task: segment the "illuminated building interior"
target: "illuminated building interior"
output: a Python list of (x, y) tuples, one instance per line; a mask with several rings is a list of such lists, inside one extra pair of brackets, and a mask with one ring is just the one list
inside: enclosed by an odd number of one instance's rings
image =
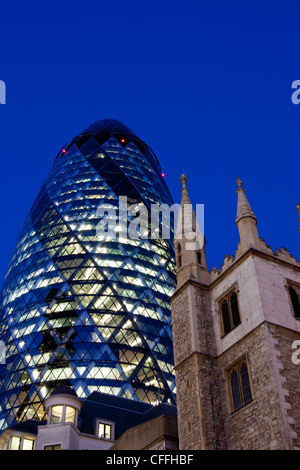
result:
[[(153, 404), (160, 402), (175, 404), (175, 394), (170, 307), (168, 299), (174, 291), (175, 277), (174, 249), (172, 240), (123, 237), (122, 232), (112, 239), (100, 240), (96, 230), (101, 218), (97, 214), (98, 208), (109, 204), (118, 210), (120, 196), (127, 196), (129, 205), (140, 203), (150, 209), (151, 204), (174, 204), (157, 159), (149, 147), (129, 129), (117, 121), (107, 119), (96, 123), (74, 139), (60, 151), (28, 215), (21, 232), (6, 275), (0, 301), (0, 338), (6, 344), (6, 364), (0, 366), (0, 429), (28, 419), (45, 419), (44, 401), (58, 385), (71, 385), (81, 399), (96, 391)], [(60, 419), (62, 410), (52, 410), (52, 420)]]

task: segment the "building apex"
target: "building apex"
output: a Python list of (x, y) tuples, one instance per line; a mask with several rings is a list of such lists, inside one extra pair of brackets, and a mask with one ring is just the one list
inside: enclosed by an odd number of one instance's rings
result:
[(182, 208), (185, 204), (191, 204), (191, 203), (188, 192), (187, 184), (186, 184), (188, 180), (185, 174), (182, 174), (180, 177), (181, 182), (182, 186), (181, 192), (182, 194), (181, 200), (181, 204)]
[(186, 184), (188, 180), (187, 179), (186, 175), (184, 174), (183, 173), (180, 177), (181, 182), (182, 186), (182, 190), (186, 190), (188, 191)]
[(249, 217), (256, 220), (256, 216), (254, 214), (252, 210), (245, 194), (245, 190), (242, 186), (242, 181), (240, 178), (236, 178), (236, 181), (238, 188), (237, 192), (238, 196), (237, 211), (236, 222), (237, 222), (243, 218), (248, 217)]
[(237, 176), (236, 181), (238, 187), (238, 191), (240, 189), (243, 189), (242, 184), (242, 180), (238, 177)]

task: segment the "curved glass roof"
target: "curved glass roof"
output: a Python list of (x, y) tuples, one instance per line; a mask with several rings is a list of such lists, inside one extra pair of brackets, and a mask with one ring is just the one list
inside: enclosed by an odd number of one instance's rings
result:
[[(76, 140), (76, 142), (80, 139), (86, 140), (89, 135), (96, 134), (105, 134), (107, 138), (111, 135), (116, 136), (125, 136), (135, 144), (143, 154), (147, 154), (147, 158), (153, 159), (156, 165), (159, 172), (161, 172), (161, 167), (158, 159), (151, 148), (133, 132), (130, 128), (119, 121), (114, 119), (103, 119), (96, 122), (90, 126), (73, 139), (72, 143), (68, 146), (71, 146)], [(168, 192), (167, 185), (165, 187)]]
[[(152, 203), (172, 205), (173, 201), (148, 146), (123, 125), (113, 120), (103, 120), (94, 124), (76, 138), (59, 153), (26, 219), (9, 266), (0, 298), (0, 338), (7, 347), (6, 364), (0, 364), (0, 429), (21, 421), (46, 418), (43, 402), (58, 386), (71, 386), (80, 398), (85, 398), (95, 391), (128, 398), (138, 402), (175, 404), (176, 397), (172, 340), (170, 298), (175, 288), (175, 257), (173, 241), (173, 225), (170, 239), (132, 238), (116, 230), (112, 237), (99, 236), (98, 229), (102, 222), (101, 208), (114, 208), (115, 214), (119, 216), (121, 196), (126, 196), (129, 205), (140, 204), (150, 208)], [(129, 212), (124, 221), (126, 228), (131, 226), (133, 217)]]
[(96, 122), (83, 131), (81, 134), (82, 135), (93, 132), (99, 132), (103, 131), (118, 132), (128, 134), (126, 135), (137, 137), (136, 135), (130, 128), (119, 121), (114, 119), (103, 119)]

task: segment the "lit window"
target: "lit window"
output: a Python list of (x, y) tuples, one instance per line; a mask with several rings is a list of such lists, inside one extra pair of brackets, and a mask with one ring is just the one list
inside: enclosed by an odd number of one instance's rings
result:
[(238, 409), (243, 405), (249, 403), (252, 399), (251, 387), (250, 382), (247, 364), (245, 358), (228, 370), (228, 376), (230, 385), (231, 395), (232, 410), (234, 411)]
[(112, 426), (110, 424), (104, 423), (99, 423), (99, 432), (98, 437), (104, 439), (111, 439), (111, 430)]
[(52, 407), (51, 415), (51, 419), (50, 424), (57, 424), (62, 422), (63, 412), (63, 406), (59, 405), (57, 406)]
[(67, 406), (66, 405), (65, 417), (65, 421), (66, 423), (70, 423), (75, 424), (75, 417), (76, 411), (73, 407)]
[(20, 450), (21, 439), (20, 437), (12, 436), (10, 439), (9, 449), (12, 450)]
[(24, 438), (23, 443), (22, 450), (33, 450), (34, 446), (34, 442), (33, 440)]
[(46, 446), (45, 445), (44, 450), (61, 450), (61, 445), (59, 444), (55, 444), (57, 445), (52, 445)]

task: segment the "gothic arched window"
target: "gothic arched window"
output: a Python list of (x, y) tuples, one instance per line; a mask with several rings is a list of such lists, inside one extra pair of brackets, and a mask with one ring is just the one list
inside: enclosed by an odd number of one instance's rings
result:
[(231, 398), (232, 407), (233, 411), (237, 410), (243, 405), (247, 404), (252, 400), (252, 396), (250, 380), (249, 376), (248, 367), (245, 359), (243, 359), (228, 370), (228, 374), (230, 386)]
[(238, 302), (237, 293), (231, 290), (228, 294), (223, 297), (220, 302), (221, 308), (222, 324), (223, 334), (227, 334), (233, 329), (240, 324), (241, 320), (240, 321), (240, 316)]
[(230, 298), (231, 311), (232, 315), (232, 321), (233, 327), (238, 325), (240, 322), (239, 308), (238, 307), (237, 294), (234, 292), (233, 292)]
[(182, 266), (182, 260), (181, 247), (180, 243), (178, 243), (177, 248), (177, 269), (180, 269)]
[(222, 316), (224, 333), (227, 333), (232, 330), (231, 329), (230, 315), (229, 311), (228, 304), (227, 300), (225, 299), (222, 304)]
[(300, 305), (299, 296), (300, 288), (298, 293), (296, 289), (296, 288), (292, 286), (289, 286), (289, 292), (291, 300), (294, 313), (296, 318), (300, 319)]

